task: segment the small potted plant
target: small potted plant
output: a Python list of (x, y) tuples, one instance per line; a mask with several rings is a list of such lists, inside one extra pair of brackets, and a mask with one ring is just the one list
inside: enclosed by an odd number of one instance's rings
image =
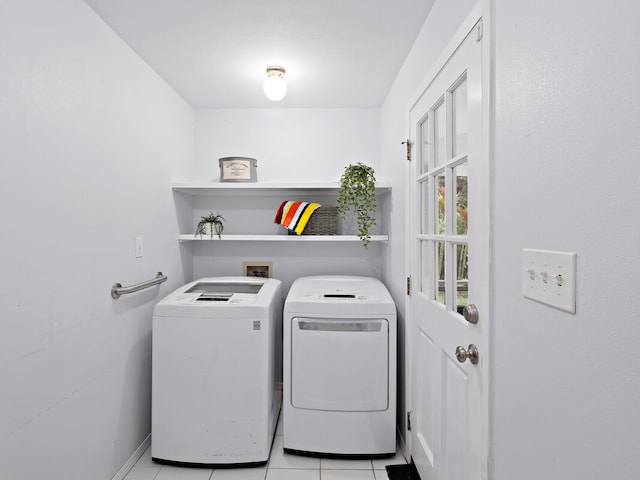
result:
[(204, 235), (209, 235), (212, 240), (215, 233), (220, 240), (221, 234), (224, 228), (223, 223), (224, 219), (219, 213), (215, 214), (212, 212), (206, 216), (202, 216), (201, 219), (197, 225), (195, 235), (200, 235), (201, 238)]
[(345, 168), (340, 180), (340, 186), (337, 200), (338, 206), (338, 210), (342, 219), (345, 220), (350, 211), (354, 211), (358, 231), (358, 235), (362, 242), (364, 248), (367, 249), (370, 242), (370, 238), (369, 231), (371, 227), (376, 225), (376, 218), (375, 173), (373, 168), (360, 163), (349, 165)]

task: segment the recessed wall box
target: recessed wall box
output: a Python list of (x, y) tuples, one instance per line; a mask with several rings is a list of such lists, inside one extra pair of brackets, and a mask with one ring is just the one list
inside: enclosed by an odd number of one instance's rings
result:
[(243, 263), (243, 275), (249, 277), (272, 278), (272, 262), (267, 262), (247, 261)]

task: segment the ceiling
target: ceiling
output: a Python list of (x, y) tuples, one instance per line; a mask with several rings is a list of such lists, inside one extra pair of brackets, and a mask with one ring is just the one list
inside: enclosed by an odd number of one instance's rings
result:
[[(88, 5), (147, 63), (190, 104), (197, 108), (256, 108), (273, 107), (284, 108), (377, 107), (381, 105), (435, 0), (84, 0)], [(279, 102), (268, 101), (261, 90), (268, 65), (280, 65), (286, 68), (287, 96)]]

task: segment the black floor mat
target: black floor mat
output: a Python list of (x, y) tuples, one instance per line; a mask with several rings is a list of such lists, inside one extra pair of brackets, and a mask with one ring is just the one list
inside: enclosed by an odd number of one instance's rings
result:
[(385, 467), (387, 472), (388, 478), (391, 480), (420, 480), (418, 473), (413, 464), (401, 464), (399, 465), (388, 465)]

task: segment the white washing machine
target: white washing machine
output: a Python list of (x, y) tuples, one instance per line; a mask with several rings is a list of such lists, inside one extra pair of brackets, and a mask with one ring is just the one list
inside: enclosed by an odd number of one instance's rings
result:
[(283, 297), (280, 280), (243, 277), (216, 277), (194, 281), (174, 291), (156, 305), (153, 312), (152, 353), (152, 458), (160, 463), (183, 464), (193, 466), (229, 466), (265, 463), (268, 459), (281, 406), (282, 392), (281, 362)]
[(386, 287), (378, 280), (366, 277), (346, 276), (316, 276), (299, 278), (293, 284), (285, 302), (283, 318), (283, 379), (284, 383), (283, 420), (284, 450), (290, 453), (313, 454), (324, 456), (385, 456), (394, 454), (396, 447), (396, 314), (395, 305)]

